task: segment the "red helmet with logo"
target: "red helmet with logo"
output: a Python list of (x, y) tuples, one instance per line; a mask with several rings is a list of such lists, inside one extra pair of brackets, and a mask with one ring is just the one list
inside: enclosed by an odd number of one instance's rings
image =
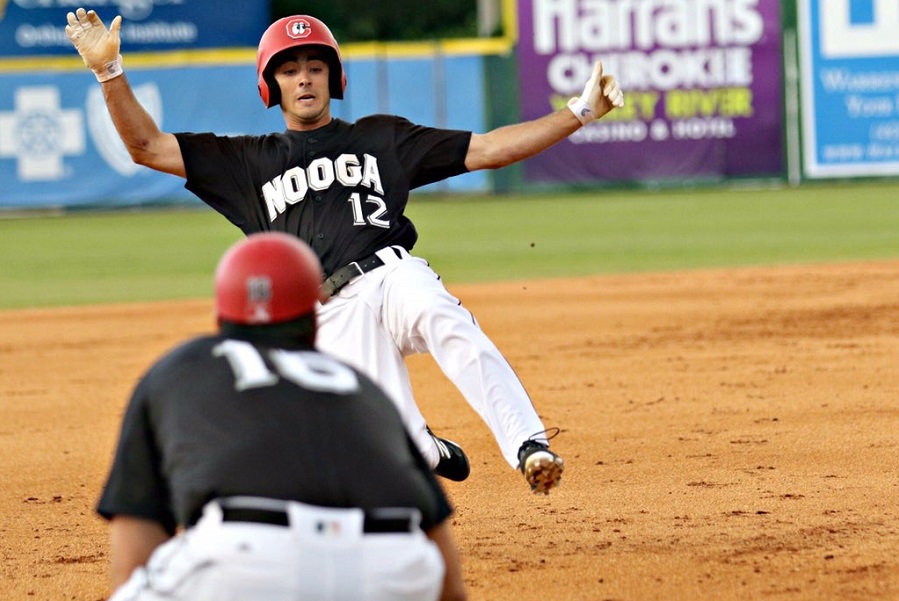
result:
[(325, 48), (329, 58), (330, 78), (329, 86), (331, 98), (342, 99), (347, 84), (346, 75), (343, 69), (338, 44), (330, 30), (323, 22), (311, 16), (298, 15), (282, 18), (270, 25), (261, 38), (257, 52), (257, 72), (259, 93), (267, 108), (278, 105), (280, 101), (280, 90), (270, 71), (272, 60), (278, 53), (291, 48), (308, 45), (313, 45)]
[(320, 288), (323, 278), (320, 262), (309, 246), (296, 237), (282, 232), (265, 232), (251, 235), (233, 245), (220, 259), (215, 275), (216, 314), (219, 320), (235, 324), (256, 325), (274, 324), (288, 321), (313, 313), (320, 296)]

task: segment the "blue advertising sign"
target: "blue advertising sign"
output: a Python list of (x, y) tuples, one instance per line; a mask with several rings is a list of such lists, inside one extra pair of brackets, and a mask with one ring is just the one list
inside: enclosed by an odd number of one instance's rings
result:
[[(150, 202), (195, 200), (192, 194), (183, 189), (184, 180), (134, 164), (118, 136), (107, 111), (100, 86), (88, 71), (80, 69), (76, 71), (0, 75), (0, 195), (0, 207), (34, 208), (91, 205), (133, 205)], [(281, 130), (285, 127), (279, 111), (265, 111), (255, 87), (255, 70), (252, 66), (230, 67), (199, 67), (172, 69), (129, 69), (128, 77), (141, 104), (164, 131), (213, 131), (224, 134), (261, 133)], [(214, 101), (215, 91), (227, 90), (227, 102)]]
[(899, 176), (899, 3), (895, 0), (801, 0), (799, 4), (799, 29), (801, 45), (804, 172), (808, 177)]
[[(130, 206), (155, 203), (201, 202), (183, 187), (185, 180), (134, 164), (111, 122), (99, 84), (86, 68), (31, 73), (0, 73), (0, 209), (33, 209), (87, 206)], [(377, 112), (392, 112), (424, 125), (479, 131), (484, 128), (483, 61), (478, 57), (464, 56), (398, 60), (385, 65), (375, 59), (344, 60), (349, 82), (346, 98), (331, 105), (334, 117), (351, 120)], [(280, 109), (266, 109), (258, 95), (255, 66), (251, 59), (240, 65), (194, 65), (152, 68), (131, 67), (127, 55), (123, 61), (135, 95), (163, 132), (213, 132), (224, 135), (263, 134), (286, 129)], [(421, 191), (480, 191), (488, 188), (487, 172), (477, 171), (432, 184)], [(434, 80), (437, 69), (443, 79), (433, 86), (421, 85)], [(442, 89), (454, 90), (444, 101)], [(414, 94), (407, 93), (411, 86), (419, 91)]]
[(72, 46), (65, 34), (66, 14), (82, 6), (95, 10), (108, 27), (117, 14), (123, 17), (121, 35), (123, 52), (244, 46), (255, 48), (270, 19), (268, 2), (247, 2), (243, 0), (95, 0), (88, 2), (81, 0), (0, 0), (0, 56), (51, 55), (72, 55)]

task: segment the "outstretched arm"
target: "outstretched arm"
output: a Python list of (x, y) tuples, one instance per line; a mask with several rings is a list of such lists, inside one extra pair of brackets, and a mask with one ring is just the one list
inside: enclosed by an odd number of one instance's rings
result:
[(122, 68), (122, 59), (119, 53), (120, 41), (121, 16), (115, 17), (108, 31), (97, 13), (80, 8), (74, 13), (68, 12), (66, 33), (86, 64), (95, 74), (102, 87), (106, 104), (115, 127), (135, 163), (160, 171), (184, 177), (186, 173), (179, 145), (174, 135), (160, 131), (157, 125), (137, 100)]
[(624, 106), (624, 97), (617, 81), (612, 75), (604, 74), (601, 62), (596, 61), (592, 75), (580, 97), (572, 98), (567, 107), (538, 119), (498, 128), (485, 134), (473, 134), (465, 162), (467, 168), (471, 171), (504, 167), (538, 154), (569, 136), (583, 125), (600, 118), (615, 108)]

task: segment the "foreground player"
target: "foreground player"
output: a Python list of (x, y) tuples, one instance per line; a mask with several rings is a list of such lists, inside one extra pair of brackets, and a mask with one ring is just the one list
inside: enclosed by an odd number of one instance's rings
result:
[(182, 343), (155, 363), (136, 386), (125, 416), (112, 469), (97, 509), (110, 520), (110, 555), (114, 601), (286, 600), (293, 599), (410, 601), (466, 598), (459, 562), (447, 518), (451, 510), (444, 493), (412, 441), (394, 404), (366, 377), (350, 367), (314, 350), (317, 304), (322, 273), (317, 257), (301, 240), (282, 232), (253, 233), (224, 253), (215, 275), (215, 298), (219, 332)]
[(459, 446), (433, 436), (415, 403), (403, 357), (427, 351), (490, 428), (507, 463), (520, 469), (534, 492), (546, 493), (559, 483), (564, 463), (549, 447), (546, 430), (522, 384), (501, 353), (423, 259), (410, 255), (418, 236), (412, 223), (403, 214), (411, 189), (469, 171), (503, 167), (532, 156), (556, 144), (586, 123), (623, 104), (623, 95), (614, 77), (604, 74), (598, 61), (582, 95), (565, 108), (536, 120), (500, 128), (485, 134), (423, 127), (398, 117), (379, 115), (348, 123), (331, 117), (330, 101), (343, 98), (346, 82), (337, 42), (323, 22), (309, 16), (287, 17), (272, 24), (260, 39), (257, 60), (258, 88), (266, 107), (280, 106), (288, 131), (264, 136), (219, 137), (213, 134), (163, 133), (136, 100), (122, 69), (119, 38), (122, 17), (115, 17), (108, 31), (96, 13), (82, 9), (68, 15), (67, 35), (101, 83), (111, 117), (134, 162), (187, 179), (186, 187), (247, 234), (269, 230), (286, 231), (306, 241), (320, 258), (327, 276), (323, 288), (331, 298), (319, 308), (319, 347), (357, 367), (385, 388), (398, 407), (417, 445), (438, 474), (458, 481), (468, 477), (469, 463)]

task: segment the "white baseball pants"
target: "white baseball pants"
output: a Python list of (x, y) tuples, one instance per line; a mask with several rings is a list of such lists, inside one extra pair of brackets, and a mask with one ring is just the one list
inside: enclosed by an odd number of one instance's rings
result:
[(207, 505), (198, 524), (157, 548), (146, 566), (135, 570), (130, 579), (113, 594), (109, 601), (332, 601), (436, 601), (441, 595), (445, 567), (439, 549), (420, 529), (410, 533), (364, 534), (362, 510), (322, 508), (293, 502), (286, 504), (291, 525), (285, 526), (240, 522), (222, 522), (222, 506), (213, 501)]
[(515, 469), (518, 465), (517, 453), (522, 442), (545, 429), (526, 391), (512, 368), (461, 302), (450, 294), (426, 261), (397, 246), (377, 252), (386, 265), (355, 278), (318, 310), (317, 347), (357, 368), (378, 384), (393, 398), (415, 442), (433, 468), (439, 460), (439, 451), (426, 429), (426, 422), (415, 402), (404, 357), (418, 353), (430, 353), (442, 370), (491, 430), (505, 459)]

